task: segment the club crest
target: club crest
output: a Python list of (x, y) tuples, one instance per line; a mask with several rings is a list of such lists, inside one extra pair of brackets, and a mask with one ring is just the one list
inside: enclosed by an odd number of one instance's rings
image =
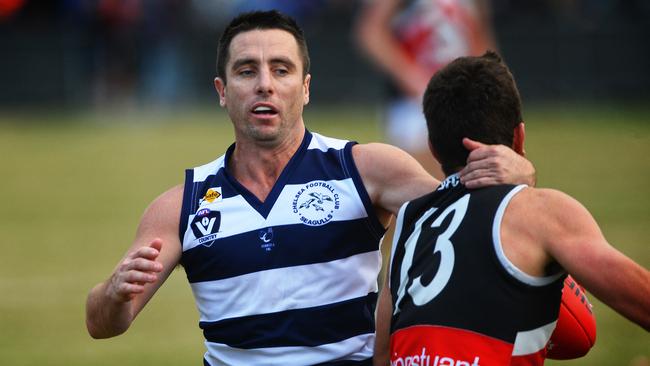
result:
[(311, 226), (319, 226), (324, 225), (331, 221), (340, 207), (340, 197), (332, 185), (324, 181), (312, 181), (301, 187), (296, 193), (292, 202), (293, 213), (298, 215), (299, 219), (303, 224)]

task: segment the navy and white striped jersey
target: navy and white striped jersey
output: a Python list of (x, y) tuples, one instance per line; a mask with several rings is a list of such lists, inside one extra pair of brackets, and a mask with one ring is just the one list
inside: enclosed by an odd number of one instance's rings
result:
[(181, 260), (196, 301), (207, 350), (203, 363), (211, 365), (272, 365), (367, 364), (371, 358), (374, 341), (374, 312), (377, 295), (376, 279), (381, 265), (379, 242), (385, 231), (377, 217), (352, 158), (351, 148), (356, 143), (326, 137), (305, 130), (303, 142), (287, 165), (265, 201), (261, 202), (227, 172), (226, 166), (234, 145), (222, 156), (209, 164), (187, 170), (180, 227), (183, 254)]

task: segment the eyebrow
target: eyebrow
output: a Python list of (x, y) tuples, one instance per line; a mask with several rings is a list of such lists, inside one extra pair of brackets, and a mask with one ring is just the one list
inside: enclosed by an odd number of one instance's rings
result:
[[(252, 65), (259, 64), (258, 59), (252, 58), (244, 58), (237, 60), (233, 63), (232, 67), (233, 71), (242, 66), (252, 64)], [(280, 57), (275, 57), (270, 60), (270, 64), (283, 64), (295, 69), (296, 67), (295, 63), (288, 58), (279, 56)]]

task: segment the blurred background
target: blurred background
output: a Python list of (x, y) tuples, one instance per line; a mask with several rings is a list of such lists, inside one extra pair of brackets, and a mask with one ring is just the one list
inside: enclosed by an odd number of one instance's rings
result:
[[(217, 42), (222, 28), (236, 14), (245, 10), (277, 8), (295, 17), (305, 30), (312, 60), (311, 101), (304, 114), (308, 128), (328, 135), (366, 142), (388, 140), (383, 125), (385, 103), (395, 92), (395, 81), (360, 43), (357, 24), (367, 2), (343, 0), (276, 1), (177, 0), (0, 0), (0, 287), (0, 365), (198, 365), (203, 352), (197, 312), (182, 269), (176, 270), (126, 334), (110, 340), (94, 341), (84, 331), (84, 299), (91, 286), (106, 278), (129, 245), (142, 211), (157, 195), (182, 181), (184, 168), (200, 165), (220, 155), (233, 140), (232, 129), (213, 88)], [(594, 215), (612, 244), (649, 269), (650, 259), (650, 61), (650, 2), (639, 0), (491, 0), (488, 15), (496, 47), (514, 73), (522, 95), (527, 126), (527, 153), (538, 169), (538, 185), (560, 189), (579, 199)], [(650, 335), (592, 298), (599, 326), (596, 346), (584, 359), (546, 364), (650, 366)]]
[[(351, 34), (361, 1), (332, 0), (291, 1), (181, 0), (0, 0), (0, 107), (95, 108), (133, 108), (193, 106), (212, 105), (215, 95), (212, 85), (217, 41), (225, 22), (238, 12), (258, 8), (276, 7), (296, 17), (308, 36), (315, 80), (313, 104), (326, 105), (345, 103), (370, 105), (381, 100), (383, 75), (364, 58)], [(498, 49), (514, 72), (525, 101), (552, 100), (647, 100), (650, 95), (650, 3), (642, 0), (532, 0), (528, 1), (494, 0), (490, 3), (492, 22)]]

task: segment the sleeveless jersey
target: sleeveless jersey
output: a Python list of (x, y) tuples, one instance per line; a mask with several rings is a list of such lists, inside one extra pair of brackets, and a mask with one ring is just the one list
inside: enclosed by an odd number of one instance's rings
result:
[(261, 202), (231, 176), (226, 168), (234, 148), (234, 144), (219, 158), (208, 164), (186, 171), (180, 234), (183, 248), (181, 261), (192, 289), (200, 316), (199, 326), (203, 330), (207, 351), (203, 359), (205, 365), (304, 365), (327, 364), (345, 365), (370, 364), (374, 339), (374, 312), (377, 295), (377, 276), (381, 266), (379, 243), (385, 231), (377, 217), (352, 158), (351, 148), (356, 143), (326, 137), (306, 130), (302, 144), (284, 169), (265, 201)]
[(545, 355), (545, 347), (555, 326), (559, 311), (564, 273), (551, 274), (545, 277), (535, 277), (522, 272), (507, 259), (501, 246), (500, 229), (503, 214), (511, 198), (525, 186), (503, 185), (468, 191), (460, 182), (456, 174), (447, 178), (437, 190), (402, 206), (398, 218), (390, 270), (390, 289), (393, 301), (393, 312), (391, 322), (391, 365), (455, 366), (526, 365), (543, 365)]

